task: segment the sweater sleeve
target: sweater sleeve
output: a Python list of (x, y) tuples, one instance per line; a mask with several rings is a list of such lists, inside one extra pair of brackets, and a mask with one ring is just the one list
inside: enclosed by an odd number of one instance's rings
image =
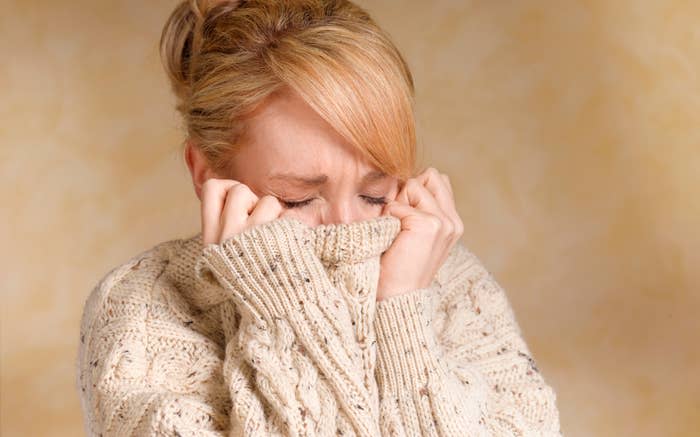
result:
[(340, 419), (338, 429), (362, 436), (378, 435), (377, 412), (363, 378), (360, 347), (355, 338), (349, 310), (341, 293), (331, 282), (309, 239), (309, 227), (296, 219), (282, 218), (254, 226), (218, 244), (208, 244), (197, 265), (198, 276), (217, 282), (228, 292), (242, 315), (241, 328), (229, 343), (240, 350), (245, 360), (255, 371), (256, 385), (269, 404), (295, 435), (335, 434), (335, 417), (329, 419), (323, 411), (330, 409), (338, 410)]
[[(385, 435), (422, 435), (461, 436), (465, 435), (504, 436), (561, 436), (555, 393), (538, 371), (504, 291), (474, 255), (458, 243), (454, 270), (443, 284), (435, 282), (428, 287), (414, 290), (378, 302), (375, 323), (378, 351), (377, 377), (381, 399), (381, 428)], [(435, 316), (438, 303), (445, 314), (439, 327)]]

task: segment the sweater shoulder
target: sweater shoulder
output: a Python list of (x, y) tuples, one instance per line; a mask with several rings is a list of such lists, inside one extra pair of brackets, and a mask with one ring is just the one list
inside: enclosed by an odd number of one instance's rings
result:
[(443, 305), (448, 305), (458, 301), (467, 299), (474, 304), (481, 299), (489, 301), (489, 305), (493, 306), (506, 307), (510, 306), (507, 294), (497, 281), (492, 273), (477, 255), (465, 246), (460, 240), (453, 246), (448, 257), (439, 271), (437, 278), (441, 288), (440, 299)]
[(449, 285), (460, 279), (464, 274), (468, 270), (476, 268), (485, 269), (483, 265), (476, 255), (468, 249), (462, 241), (458, 240), (451, 249), (448, 256), (439, 270), (436, 278), (441, 286)]
[[(178, 276), (173, 274), (173, 267), (178, 271), (180, 258), (188, 256), (187, 243), (192, 244), (191, 239), (172, 239), (155, 245), (133, 256), (106, 272), (96, 283), (85, 300), (80, 323), (80, 335), (75, 362), (75, 382), (88, 430), (99, 420), (102, 408), (118, 396), (117, 390), (149, 390), (166, 393), (177, 384), (183, 384), (180, 390), (209, 388), (207, 380), (198, 385), (176, 372), (186, 371), (188, 375), (194, 359), (215, 363), (223, 354), (214, 331), (218, 334), (207, 314), (194, 316), (192, 308), (182, 299)], [(159, 360), (169, 360), (167, 369)]]
[(108, 323), (110, 319), (119, 318), (119, 311), (116, 315), (108, 303), (111, 298), (118, 294), (126, 301), (131, 302), (146, 301), (157, 279), (163, 272), (168, 263), (169, 254), (173, 246), (178, 244), (179, 240), (167, 240), (140, 252), (106, 272), (93, 287), (84, 301), (80, 323), (80, 334), (75, 364), (77, 389), (81, 396), (81, 402), (84, 411), (89, 411), (86, 398), (88, 389), (86, 385), (84, 369), (88, 367), (87, 361), (91, 352), (93, 342), (92, 338), (99, 321), (103, 324)]
[(92, 327), (98, 315), (105, 310), (110, 298), (117, 298), (124, 301), (147, 301), (150, 297), (155, 284), (160, 276), (162, 276), (169, 263), (171, 255), (181, 242), (181, 239), (171, 239), (157, 244), (140, 252), (109, 270), (102, 276), (92, 288), (84, 302), (81, 320), (81, 340)]

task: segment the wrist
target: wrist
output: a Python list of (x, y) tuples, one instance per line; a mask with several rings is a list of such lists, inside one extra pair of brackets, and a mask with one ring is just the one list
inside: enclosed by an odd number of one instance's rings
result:
[(392, 285), (387, 285), (383, 284), (381, 278), (380, 278), (377, 290), (377, 294), (376, 301), (382, 301), (394, 297), (403, 295), (419, 289), (426, 289), (431, 285), (432, 281), (416, 282)]

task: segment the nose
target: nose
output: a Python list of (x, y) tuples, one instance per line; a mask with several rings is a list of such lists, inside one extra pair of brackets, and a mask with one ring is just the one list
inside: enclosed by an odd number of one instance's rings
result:
[(324, 224), (337, 224), (350, 223), (361, 219), (360, 211), (349, 202), (335, 202), (337, 203), (330, 204), (328, 208), (324, 213), (321, 221)]

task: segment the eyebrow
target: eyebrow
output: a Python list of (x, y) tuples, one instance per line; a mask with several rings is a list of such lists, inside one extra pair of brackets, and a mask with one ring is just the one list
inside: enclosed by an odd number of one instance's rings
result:
[[(329, 175), (323, 174), (312, 176), (305, 176), (287, 172), (283, 172), (281, 173), (275, 173), (269, 177), (270, 181), (275, 182), (281, 181), (294, 183), (304, 187), (316, 187), (327, 182)], [(385, 173), (378, 170), (372, 170), (364, 175), (361, 180), (361, 184), (365, 184), (379, 180), (380, 180), (389, 176)]]

